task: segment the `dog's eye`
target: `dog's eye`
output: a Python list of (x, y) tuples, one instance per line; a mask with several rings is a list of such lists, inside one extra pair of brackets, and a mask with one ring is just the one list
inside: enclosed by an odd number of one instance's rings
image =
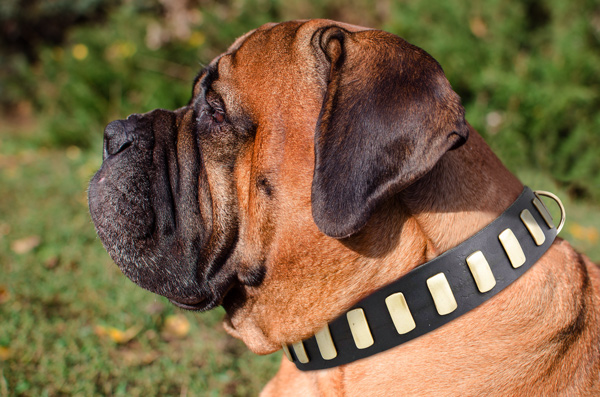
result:
[(216, 126), (224, 123), (226, 119), (225, 112), (219, 107), (214, 107), (210, 105), (206, 104), (201, 110), (197, 120), (200, 124), (201, 122), (208, 123)]
[(212, 118), (215, 123), (220, 124), (224, 122), (225, 120), (225, 116), (223, 112), (219, 110), (214, 110), (212, 114)]

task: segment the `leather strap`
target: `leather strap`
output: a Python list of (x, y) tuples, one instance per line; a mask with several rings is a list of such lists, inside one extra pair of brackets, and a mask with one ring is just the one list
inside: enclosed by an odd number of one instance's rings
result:
[(346, 313), (333, 321), (316, 335), (298, 343), (283, 347), (286, 354), (300, 370), (313, 370), (330, 368), (349, 363), (395, 347), (436, 329), (464, 314), (490, 299), (525, 273), (549, 248), (557, 235), (557, 231), (548, 212), (534, 192), (526, 186), (518, 199), (499, 217), (475, 235), (456, 247), (411, 271), (398, 280), (382, 288), (359, 302)]

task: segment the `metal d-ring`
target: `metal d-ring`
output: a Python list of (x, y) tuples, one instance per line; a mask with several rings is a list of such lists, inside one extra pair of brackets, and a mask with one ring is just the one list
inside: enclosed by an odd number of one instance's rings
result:
[(561, 213), (561, 218), (559, 223), (557, 227), (557, 235), (561, 231), (564, 225), (566, 218), (566, 211), (560, 199), (554, 194), (550, 192), (546, 191), (543, 191), (537, 190), (533, 192), (537, 195), (545, 196), (550, 198), (554, 200), (556, 202), (560, 209)]

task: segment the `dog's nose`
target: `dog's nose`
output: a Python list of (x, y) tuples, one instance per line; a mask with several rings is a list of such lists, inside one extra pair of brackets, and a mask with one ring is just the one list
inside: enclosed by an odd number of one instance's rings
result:
[(104, 134), (103, 159), (104, 160), (109, 156), (118, 154), (126, 150), (133, 143), (133, 135), (126, 125), (129, 120), (116, 120), (108, 124), (105, 129)]

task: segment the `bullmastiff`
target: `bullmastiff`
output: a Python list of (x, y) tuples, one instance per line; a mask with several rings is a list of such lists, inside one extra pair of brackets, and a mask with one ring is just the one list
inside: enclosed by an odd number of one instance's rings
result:
[(189, 104), (174, 111), (159, 109), (112, 122), (105, 128), (103, 164), (89, 185), (89, 209), (100, 239), (122, 272), (139, 286), (164, 296), (180, 308), (202, 311), (221, 305), (226, 309), (225, 329), (259, 355), (285, 350), (279, 373), (265, 386), (264, 395), (382, 395), (545, 395), (600, 395), (600, 357), (598, 305), (600, 275), (598, 267), (556, 236), (556, 228), (539, 199), (506, 169), (464, 117), (464, 109), (437, 62), (424, 51), (387, 32), (323, 20), (268, 24), (244, 35), (196, 76)]

